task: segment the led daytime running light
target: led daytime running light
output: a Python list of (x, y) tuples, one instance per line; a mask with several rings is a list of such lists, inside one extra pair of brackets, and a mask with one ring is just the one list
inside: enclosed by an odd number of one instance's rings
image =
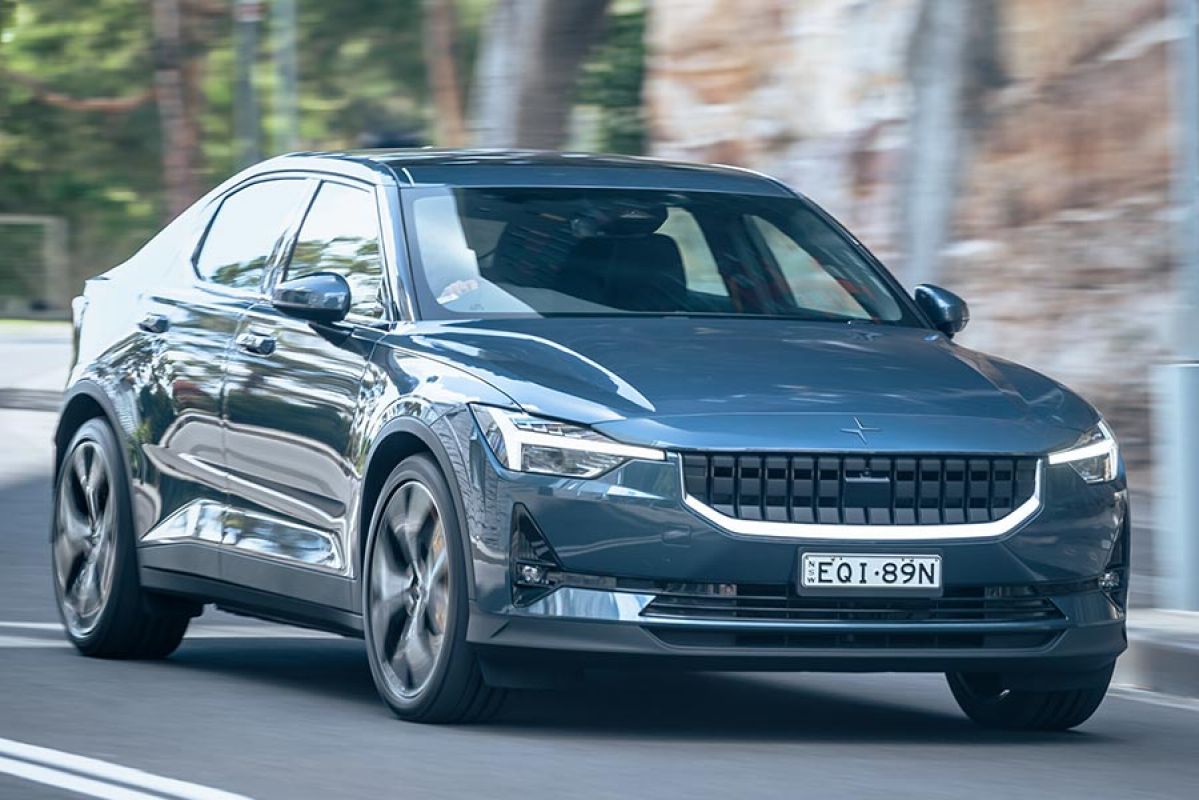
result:
[(523, 450), (527, 447), (538, 447), (600, 454), (627, 459), (639, 459), (657, 461), (666, 461), (666, 453), (660, 449), (624, 444), (603, 438), (598, 434), (588, 437), (553, 434), (522, 429), (515, 424), (510, 415), (518, 412), (484, 406), (475, 406), (476, 410), (483, 413), (495, 425), (503, 440), (505, 466), (513, 470), (521, 470), (523, 465)]
[(1080, 447), (1056, 452), (1049, 454), (1048, 458), (1051, 465), (1062, 464), (1105, 456), (1113, 457), (1117, 446), (1115, 438), (1105, 422), (1100, 422), (1098, 427), (1104, 438)]
[(1117, 474), (1119, 457), (1119, 445), (1113, 433), (1104, 421), (1100, 421), (1090, 433), (1091, 441), (1069, 449), (1049, 454), (1048, 459), (1050, 465), (1069, 464), (1087, 484), (1095, 484), (1114, 480)]

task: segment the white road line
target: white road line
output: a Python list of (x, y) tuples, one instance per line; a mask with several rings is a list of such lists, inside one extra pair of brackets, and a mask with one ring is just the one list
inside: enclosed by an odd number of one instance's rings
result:
[(7, 648), (49, 648), (70, 647), (70, 643), (60, 637), (55, 639), (24, 636), (12, 636), (0, 634), (0, 649)]
[(164, 796), (181, 800), (249, 800), (245, 796), (158, 775), (88, 757), (0, 738), (0, 771), (26, 779), (55, 786), (99, 798), (118, 800), (160, 800)]
[[(195, 623), (190, 625), (186, 639), (239, 638), (304, 639), (338, 639), (338, 635), (316, 630), (300, 628), (281, 624), (244, 624), (215, 622), (211, 623)], [(62, 624), (13, 621), (0, 621), (0, 631), (7, 629), (22, 631), (43, 631), (57, 634), (62, 632)], [(65, 643), (64, 639), (48, 640), (0, 633), (0, 647), (45, 646), (52, 642), (56, 645)]]
[(84, 777), (74, 774), (7, 758), (0, 757), (0, 773), (4, 773), (26, 780), (105, 800), (162, 800), (162, 795), (154, 795)]

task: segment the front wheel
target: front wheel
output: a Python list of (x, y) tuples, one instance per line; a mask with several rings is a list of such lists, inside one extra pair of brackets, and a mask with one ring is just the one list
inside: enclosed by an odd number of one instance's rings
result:
[(965, 714), (973, 721), (985, 727), (1008, 730), (1043, 731), (1064, 731), (1080, 725), (1092, 716), (1103, 700), (1110, 682), (1111, 674), (1110, 669), (1101, 681), (1091, 686), (1069, 689), (1042, 691), (1007, 688), (998, 674), (982, 673), (948, 673), (947, 678), (953, 696)]
[(466, 557), (449, 488), (436, 463), (422, 454), (401, 461), (387, 480), (374, 513), (364, 560), (362, 585), (365, 635), (371, 672), (382, 700), (402, 719), (421, 722), (476, 721), (492, 714), (501, 702), (501, 693), (485, 684), (476, 655), (466, 639), (468, 616)]

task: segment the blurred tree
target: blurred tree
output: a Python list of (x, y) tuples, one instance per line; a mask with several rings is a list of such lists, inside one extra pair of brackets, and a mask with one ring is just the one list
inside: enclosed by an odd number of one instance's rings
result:
[(175, 216), (187, 208), (198, 195), (193, 164), (195, 151), (196, 125), (186, 96), (180, 4), (177, 0), (152, 0), (153, 50), (155, 95), (162, 134), (163, 173), (166, 205), (170, 216)]
[(610, 8), (604, 37), (593, 49), (581, 67), (576, 105), (593, 111), (588, 117), (595, 130), (584, 133), (582, 137), (588, 148), (607, 152), (640, 155), (645, 152), (646, 134), (642, 97), (646, 49), (645, 44), (646, 7), (644, 0), (615, 0)]
[(456, 56), (458, 40), (455, 3), (451, 0), (425, 0), (423, 9), (424, 31), (423, 41), (427, 79), (435, 113), (434, 125), (441, 145), (451, 147), (460, 147), (467, 143)]
[[(82, 15), (77, 0), (8, 0), (0, 17), (0, 164), (0, 211), (51, 214), (67, 217), (72, 223), (73, 249), (78, 259), (103, 258), (112, 252), (128, 252), (159, 223), (160, 150), (153, 100), (150, 14), (144, 0), (93, 0)], [(97, 271), (108, 264), (87, 264), (86, 271)]]
[[(93, 274), (126, 257), (167, 218), (236, 168), (232, 132), (232, 20), (229, 0), (11, 0), (0, 0), (0, 212), (44, 213), (66, 217), (71, 222), (73, 259), (79, 275)], [(429, 121), (420, 25), (422, 0), (299, 0), (299, 95), (302, 146), (331, 149), (357, 146), (370, 141), (421, 141)], [(483, 0), (460, 0), (465, 11), (459, 47), (469, 56)], [(254, 76), (265, 90), (276, 81), (262, 47)], [(281, 120), (270, 108), (262, 122), (270, 132)]]
[[(233, 0), (0, 0), (0, 211), (65, 216), (72, 230), (71, 252), (77, 278), (94, 274), (125, 258), (167, 218), (236, 169), (233, 117)], [(637, 153), (641, 148), (640, 100), (642, 0), (329, 0), (296, 0), (297, 26), (299, 149), (339, 149), (368, 145), (471, 144), (563, 146), (573, 103), (588, 103), (600, 128), (595, 140), (605, 149)], [(279, 77), (264, 43), (254, 62), (254, 77), (263, 99), (261, 141), (288, 142), (289, 117), (283, 104), (269, 102)], [(487, 132), (502, 122), (507, 133), (471, 138), (464, 121), (467, 75), (476, 78), (470, 93), (474, 111), (486, 110)], [(484, 50), (508, 72), (476, 62)]]
[(475, 73), (473, 122), (476, 144), (484, 146), (511, 146), (554, 149), (565, 145), (568, 121), (580, 65), (602, 33), (609, 0), (495, 0), (486, 24)]
[[(429, 121), (429, 93), (425, 75), (422, 27), (423, 0), (340, 0), (334, 4), (323, 0), (299, 0), (299, 44), (300, 138), (303, 145), (324, 148), (343, 148), (399, 140), (412, 141), (425, 139)], [(266, 116), (268, 126), (274, 124), (273, 113)], [(260, 76), (265, 84), (271, 80), (270, 74)]]

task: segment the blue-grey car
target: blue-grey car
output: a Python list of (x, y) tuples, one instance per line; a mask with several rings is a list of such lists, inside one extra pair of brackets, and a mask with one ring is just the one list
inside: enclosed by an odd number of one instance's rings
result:
[(496, 711), (505, 688), (552, 685), (595, 667), (944, 672), (963, 711), (984, 726), (1063, 730), (1085, 721), (1101, 703), (1124, 640), (1130, 527), (1125, 476), (1115, 435), (1092, 406), (1049, 377), (953, 343), (968, 319), (966, 303), (945, 289), (919, 285), (910, 296), (862, 245), (816, 205), (773, 179), (743, 170), (629, 158), (526, 152), (416, 151), (293, 154), (256, 165), (214, 189), (123, 264), (91, 280), (75, 303), (75, 357), (55, 442), (57, 470), (52, 546), (56, 595), (69, 639), (86, 655), (126, 658), (166, 657), (204, 605), (363, 637), (380, 696), (399, 717), (422, 721), (478, 720)]

